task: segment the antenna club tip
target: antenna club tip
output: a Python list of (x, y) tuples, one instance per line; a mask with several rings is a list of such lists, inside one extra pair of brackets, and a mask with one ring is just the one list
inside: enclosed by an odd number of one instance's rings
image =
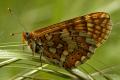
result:
[(9, 12), (10, 11), (11, 13), (11, 8), (7, 8)]
[(10, 36), (14, 36), (16, 34), (12, 33), (11, 32)]

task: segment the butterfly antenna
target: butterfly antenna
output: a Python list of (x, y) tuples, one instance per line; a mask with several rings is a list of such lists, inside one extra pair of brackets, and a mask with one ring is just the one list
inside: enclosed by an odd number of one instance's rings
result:
[(21, 34), (23, 32), (18, 32), (16, 33), (11, 33), (10, 36), (15, 36), (17, 34)]
[[(20, 19), (15, 13), (16, 12), (13, 12), (9, 7), (8, 9), (10, 16), (14, 16), (16, 20), (17, 22), (18, 20), (19, 25), (22, 26), (23, 30), (26, 31), (27, 31), (26, 27), (23, 25)], [(14, 35), (14, 34), (13, 33), (13, 35)]]

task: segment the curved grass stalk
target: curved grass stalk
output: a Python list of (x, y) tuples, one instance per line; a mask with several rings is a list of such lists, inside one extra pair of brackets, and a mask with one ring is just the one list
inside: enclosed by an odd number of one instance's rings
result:
[(0, 48), (12, 47), (22, 46), (26, 46), (26, 44), (18, 44), (14, 45), (6, 45), (0, 46)]
[(20, 42), (7, 42), (9, 43), (5, 42), (7, 43), (0, 43), (0, 45), (12, 44), (23, 44)]
[(42, 68), (47, 66), (49, 64), (46, 64), (42, 66), (30, 71), (23, 74), (18, 77), (17, 77), (12, 80), (22, 80), (26, 77), (31, 75), (37, 72), (42, 69)]
[(92, 77), (85, 73), (84, 73), (81, 71), (77, 69), (73, 69), (69, 70), (66, 70), (69, 72), (79, 78), (77, 79), (79, 80), (94, 80)]
[(0, 67), (10, 64), (19, 60), (21, 59), (15, 58), (11, 58), (13, 59), (6, 60), (2, 62), (0, 62)]
[(88, 65), (96, 71), (107, 80), (112, 80), (106, 75), (102, 73), (104, 72), (102, 72), (91, 65), (87, 63), (86, 64)]

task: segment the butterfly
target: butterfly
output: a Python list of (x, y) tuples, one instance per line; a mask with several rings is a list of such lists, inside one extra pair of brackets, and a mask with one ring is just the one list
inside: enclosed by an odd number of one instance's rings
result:
[(23, 42), (27, 43), (31, 50), (32, 50), (33, 54), (36, 53), (43, 54), (43, 58), (44, 56), (48, 61), (57, 65), (64, 68), (69, 69), (76, 67), (81, 64), (82, 64), (92, 56), (95, 52), (96, 48), (98, 48), (108, 37), (110, 33), (112, 28), (111, 27), (110, 15), (108, 13), (104, 12), (94, 12), (96, 13), (92, 13), (78, 17), (71, 19), (55, 24), (49, 26), (44, 28), (38, 29), (34, 31), (30, 32), (22, 32)]

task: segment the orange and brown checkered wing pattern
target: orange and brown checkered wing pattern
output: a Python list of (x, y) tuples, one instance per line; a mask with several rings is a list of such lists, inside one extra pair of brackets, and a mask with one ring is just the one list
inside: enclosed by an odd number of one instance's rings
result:
[[(95, 52), (95, 49), (103, 43), (108, 37), (111, 30), (111, 28), (110, 17), (108, 13), (102, 12), (95, 12), (97, 13), (93, 13), (78, 17), (68, 20), (55, 24), (52, 25), (45, 28), (39, 29), (35, 31), (31, 32), (32, 38), (31, 40), (35, 41), (35, 43), (39, 45), (39, 43), (41, 43), (43, 48), (43, 54), (46, 59), (53, 63), (63, 67), (66, 68), (70, 68), (75, 67), (79, 64), (83, 63), (88, 59), (89, 59), (91, 55)], [(38, 50), (37, 52), (39, 53), (39, 47), (36, 49)]]

